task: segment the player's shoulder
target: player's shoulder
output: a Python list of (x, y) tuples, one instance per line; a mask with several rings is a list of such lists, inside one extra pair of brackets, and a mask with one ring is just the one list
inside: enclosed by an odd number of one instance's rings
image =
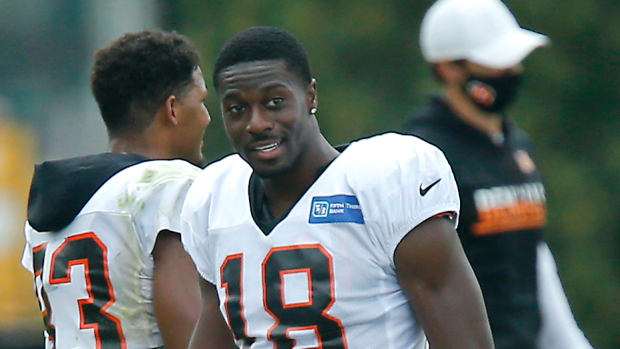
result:
[(121, 177), (127, 180), (134, 181), (141, 183), (156, 183), (164, 181), (183, 179), (195, 179), (199, 174), (201, 169), (183, 160), (153, 160), (140, 163), (129, 167), (116, 175), (120, 178)]
[(183, 160), (152, 160), (136, 164), (121, 171), (108, 180), (95, 194), (85, 207), (84, 212), (103, 210), (112, 210), (120, 212), (136, 212), (151, 201), (172, 200), (179, 200), (184, 197), (188, 189), (200, 172), (199, 168)]
[(404, 163), (423, 163), (434, 159), (443, 156), (442, 152), (435, 146), (415, 136), (396, 133), (385, 133), (380, 135), (359, 140), (352, 143), (347, 150), (351, 153), (349, 161), (358, 166), (371, 169), (376, 168), (380, 165), (384, 166), (393, 167), (401, 165)]
[(510, 133), (510, 137), (513, 144), (519, 147), (532, 148), (532, 142), (530, 137), (528, 133), (521, 127), (513, 121), (509, 119), (506, 126)]
[(243, 181), (247, 181), (252, 171), (251, 167), (237, 154), (231, 154), (206, 166), (198, 175), (188, 192), (186, 206), (190, 207), (194, 205), (199, 205), (209, 198), (214, 192), (221, 191), (225, 191), (228, 193), (239, 188), (248, 188), (238, 184)]
[(413, 135), (394, 132), (388, 132), (369, 137), (360, 139), (351, 144), (363, 145), (370, 147), (387, 148), (410, 147), (415, 147), (423, 149), (433, 146), (421, 139)]
[(354, 188), (366, 188), (401, 183), (411, 179), (427, 176), (431, 172), (441, 171), (447, 164), (443, 153), (435, 146), (415, 136), (392, 133), (387, 133), (352, 142), (342, 155), (346, 155), (345, 164), (347, 180)]
[(251, 173), (251, 167), (237, 154), (231, 154), (206, 166), (200, 173), (195, 181), (197, 186), (211, 185), (211, 184), (223, 181), (233, 181), (241, 176), (247, 175), (247, 173)]

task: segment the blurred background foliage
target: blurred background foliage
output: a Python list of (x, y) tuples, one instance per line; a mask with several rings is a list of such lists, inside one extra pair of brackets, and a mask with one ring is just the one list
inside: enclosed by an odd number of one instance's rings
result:
[[(510, 110), (511, 116), (529, 132), (536, 145), (538, 162), (548, 192), (549, 222), (545, 237), (555, 255), (563, 285), (578, 323), (596, 348), (620, 348), (619, 322), (620, 318), (620, 217), (618, 213), (620, 192), (620, 52), (620, 3), (616, 0), (558, 1), (525, 1), (507, 0), (507, 4), (524, 27), (546, 34), (552, 39), (552, 46), (534, 52), (525, 62), (525, 81), (519, 100)], [(438, 87), (419, 51), (418, 36), (420, 22), (431, 1), (344, 1), (340, 0), (294, 1), (263, 0), (213, 1), (169, 0), (164, 10), (166, 29), (175, 29), (189, 36), (201, 48), (203, 69), (210, 89), (208, 105), (213, 121), (206, 135), (207, 159), (215, 160), (231, 151), (222, 126), (220, 109), (210, 75), (218, 51), (227, 38), (251, 25), (275, 25), (289, 30), (303, 42), (308, 52), (319, 92), (319, 122), (324, 133), (334, 145), (389, 130), (401, 130), (406, 118)]]
[[(174, 29), (192, 38), (202, 52), (202, 67), (210, 88), (212, 68), (219, 48), (232, 35), (253, 25), (275, 25), (289, 30), (303, 42), (309, 54), (319, 93), (319, 121), (324, 133), (334, 145), (386, 131), (401, 130), (408, 116), (439, 88), (420, 54), (418, 43), (419, 24), (431, 1), (305, 0), (139, 0), (36, 0), (22, 1), (0, 0), (0, 203), (0, 348), (40, 348), (42, 321), (32, 289), (32, 277), (18, 263), (24, 243), (21, 229), (25, 214), (28, 182), (33, 162), (106, 151), (106, 135), (87, 81), (94, 51), (126, 32), (149, 28)], [(548, 193), (549, 222), (545, 237), (555, 255), (563, 285), (578, 322), (596, 349), (620, 348), (620, 216), (618, 211), (620, 187), (620, 0), (550, 1), (505, 0), (524, 27), (549, 35), (553, 45), (535, 52), (525, 61), (526, 77), (520, 98), (510, 111), (512, 117), (530, 134), (537, 147), (537, 158)], [(207, 102), (213, 121), (206, 134), (206, 157), (212, 161), (232, 152), (223, 129), (216, 93), (212, 88)]]

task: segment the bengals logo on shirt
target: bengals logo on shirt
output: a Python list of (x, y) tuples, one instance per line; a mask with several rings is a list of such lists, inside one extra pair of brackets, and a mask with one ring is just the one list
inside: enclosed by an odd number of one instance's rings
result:
[(487, 107), (492, 106), (496, 99), (496, 95), (495, 90), (491, 87), (481, 82), (477, 81), (471, 81), (467, 86), (468, 91), (473, 99), (478, 103)]

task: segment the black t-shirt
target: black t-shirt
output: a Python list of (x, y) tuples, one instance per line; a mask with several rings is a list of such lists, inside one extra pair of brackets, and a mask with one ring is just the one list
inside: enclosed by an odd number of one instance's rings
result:
[(535, 348), (540, 325), (536, 279), (536, 248), (542, 237), (542, 231), (546, 218), (544, 188), (531, 156), (532, 148), (526, 134), (509, 120), (504, 121), (503, 138), (493, 141), (486, 135), (464, 123), (457, 117), (440, 97), (431, 97), (430, 102), (413, 117), (408, 124), (406, 131), (439, 147), (445, 154), (453, 170), (458, 187), (461, 203), (460, 221), (458, 231), (462, 244), (481, 286), (495, 342), (497, 349), (522, 349)]

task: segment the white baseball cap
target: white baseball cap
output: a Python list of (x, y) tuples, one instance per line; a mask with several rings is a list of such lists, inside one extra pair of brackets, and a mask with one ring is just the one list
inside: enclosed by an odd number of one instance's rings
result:
[(547, 44), (549, 40), (546, 36), (520, 27), (512, 13), (500, 0), (438, 0), (427, 11), (422, 22), (420, 36), (420, 42), (423, 55), (428, 62), (433, 62), (465, 59), (487, 67), (499, 69), (507, 68), (519, 63), (536, 48)]

